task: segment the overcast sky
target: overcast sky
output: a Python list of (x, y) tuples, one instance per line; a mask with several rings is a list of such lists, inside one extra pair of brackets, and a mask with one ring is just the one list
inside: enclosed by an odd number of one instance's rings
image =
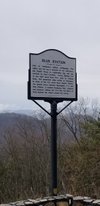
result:
[(34, 105), (32, 101), (27, 100), (27, 82), (28, 78), (29, 58), (29, 53), (37, 53), (42, 51), (46, 49), (57, 49), (61, 51), (67, 55), (71, 57), (76, 57), (77, 61), (78, 84), (79, 86), (79, 96), (85, 97), (89, 97), (90, 99), (97, 98), (100, 102), (100, 0), (0, 0), (0, 110), (4, 109), (6, 110), (10, 108), (15, 109), (13, 108), (22, 109), (28, 108), (30, 109), (34, 107)]

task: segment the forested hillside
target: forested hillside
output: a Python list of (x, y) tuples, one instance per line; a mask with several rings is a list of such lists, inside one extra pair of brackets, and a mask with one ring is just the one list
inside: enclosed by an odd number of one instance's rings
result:
[[(48, 195), (50, 192), (50, 182), (51, 178), (50, 173), (50, 119), (42, 115), (34, 116), (33, 117), (24, 115), (12, 114), (0, 114), (0, 202), (8, 202), (17, 200), (22, 199), (30, 198)], [(73, 107), (69, 107), (66, 112), (60, 115), (58, 121), (58, 188), (58, 193), (69, 193), (75, 195), (80, 195), (91, 196), (95, 195), (100, 198), (100, 122), (98, 117), (99, 113), (98, 109), (95, 105), (90, 108), (82, 101), (81, 104)]]

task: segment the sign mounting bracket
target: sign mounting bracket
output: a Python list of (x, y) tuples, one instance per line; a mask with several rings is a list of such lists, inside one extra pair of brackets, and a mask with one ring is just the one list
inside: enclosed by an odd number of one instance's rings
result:
[(33, 100), (34, 103), (36, 104), (49, 115), (51, 116), (51, 112), (50, 114), (45, 108), (40, 105), (37, 101)]

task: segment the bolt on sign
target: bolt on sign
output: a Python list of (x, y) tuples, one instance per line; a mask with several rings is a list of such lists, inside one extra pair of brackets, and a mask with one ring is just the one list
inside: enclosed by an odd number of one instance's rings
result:
[(77, 99), (77, 84), (76, 65), (76, 58), (73, 58), (69, 57), (60, 51), (55, 49), (49, 49), (37, 54), (33, 53), (29, 53), (29, 73), (28, 92), (28, 99), (35, 100), (44, 100), (50, 102), (48, 101), (54, 100), (58, 101), (58, 102), (66, 100), (76, 101)]

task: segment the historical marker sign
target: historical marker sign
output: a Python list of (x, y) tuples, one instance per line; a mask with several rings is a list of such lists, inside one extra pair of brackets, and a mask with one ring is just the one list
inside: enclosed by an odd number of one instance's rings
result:
[(30, 65), (29, 71), (29, 75), (28, 94), (28, 98), (31, 99), (37, 99), (49, 101), (52, 99), (55, 99), (59, 101), (68, 100), (77, 100), (77, 94), (76, 69), (76, 58), (72, 58), (67, 56), (63, 53), (58, 50), (50, 49), (51, 50), (46, 50), (42, 52), (37, 54), (31, 53), (29, 55), (29, 67)]
[[(52, 195), (57, 195), (57, 115), (59, 114), (74, 101), (77, 100), (77, 85), (76, 64), (76, 60), (77, 59), (66, 56), (65, 54), (58, 50), (53, 49), (49, 49), (37, 54), (31, 53), (29, 55), (29, 72), (28, 93), (28, 99), (32, 100), (46, 112), (51, 116), (51, 168), (52, 176), (51, 181)], [(50, 103), (51, 105), (51, 111), (50, 113), (45, 109), (37, 102), (34, 100), (44, 100)], [(59, 112), (57, 112), (57, 104), (62, 101), (63, 101), (66, 100), (71, 101)]]

